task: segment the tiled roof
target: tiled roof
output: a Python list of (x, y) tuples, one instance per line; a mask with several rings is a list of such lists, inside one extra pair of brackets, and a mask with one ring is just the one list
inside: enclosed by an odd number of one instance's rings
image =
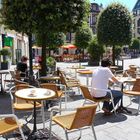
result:
[(133, 9), (133, 11), (138, 10), (140, 10), (140, 0), (138, 0)]

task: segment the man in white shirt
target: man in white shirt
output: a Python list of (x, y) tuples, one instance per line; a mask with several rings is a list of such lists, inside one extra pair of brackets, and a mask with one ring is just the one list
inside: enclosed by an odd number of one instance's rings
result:
[[(91, 95), (98, 98), (104, 97), (108, 97), (111, 98), (109, 93), (105, 91), (102, 91), (108, 89), (108, 86), (109, 80), (115, 83), (119, 83), (119, 82), (115, 77), (113, 73), (111, 71), (109, 67), (111, 66), (111, 61), (109, 59), (105, 59), (101, 61), (101, 66), (96, 69), (93, 73), (92, 77), (92, 81), (91, 86), (92, 86)], [(111, 90), (112, 92), (112, 93), (114, 100), (114, 105), (116, 105), (122, 97), (122, 93), (119, 91), (115, 90)], [(110, 114), (113, 109), (112, 103), (110, 103), (106, 101), (103, 104), (103, 109), (105, 113), (106, 114)], [(104, 89), (101, 91), (99, 90), (95, 90), (95, 88), (100, 89)]]

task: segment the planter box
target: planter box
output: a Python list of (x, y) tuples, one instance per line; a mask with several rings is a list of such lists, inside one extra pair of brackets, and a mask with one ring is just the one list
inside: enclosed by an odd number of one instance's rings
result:
[(1, 70), (7, 70), (8, 68), (8, 62), (1, 62)]

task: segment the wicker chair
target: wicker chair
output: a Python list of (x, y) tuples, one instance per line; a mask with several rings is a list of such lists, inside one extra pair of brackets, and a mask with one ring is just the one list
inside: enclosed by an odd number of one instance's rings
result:
[[(39, 87), (44, 88), (50, 89), (54, 91), (55, 91), (56, 94), (55, 95), (52, 99), (53, 100), (54, 99), (59, 100), (59, 106), (61, 110), (61, 100), (63, 96), (65, 96), (65, 107), (66, 109), (67, 98), (68, 97), (63, 94), (66, 92), (64, 92), (60, 89), (59, 91), (58, 86), (60, 85), (56, 86), (58, 85), (54, 83), (43, 83), (39, 85), (41, 86)], [(50, 98), (50, 100), (51, 100), (51, 99)]]
[(23, 132), (21, 128), (21, 124), (19, 122), (17, 117), (15, 116), (17, 115), (11, 114), (6, 114), (4, 115), (0, 115), (0, 135), (6, 138), (7, 140), (6, 136), (7, 134), (12, 132), (18, 129), (19, 129), (20, 135), (21, 133), (22, 140), (26, 140), (25, 139)]
[[(91, 127), (93, 132), (94, 138), (95, 140), (97, 139), (96, 136), (94, 128), (93, 121), (95, 116), (97, 105), (98, 104), (95, 104), (87, 106), (77, 108), (76, 111), (76, 112), (71, 113), (63, 115), (56, 116), (52, 116), (51, 114), (50, 128), (50, 140), (51, 140), (51, 135), (52, 125), (52, 121), (54, 122), (64, 129), (66, 137), (66, 140), (68, 140), (68, 133), (69, 133), (73, 130), (77, 129), (80, 130), (80, 137), (78, 138), (81, 138), (81, 131), (83, 127)], [(70, 111), (71, 110), (72, 112), (71, 108), (70, 110), (67, 111)], [(54, 111), (56, 111), (55, 109)], [(54, 113), (50, 113), (52, 114)]]
[(61, 84), (65, 85), (66, 87), (66, 92), (70, 93), (70, 90), (73, 90), (73, 88), (78, 88), (78, 92), (80, 93), (80, 89), (79, 88), (80, 84), (79, 80), (72, 78), (70, 78), (66, 77), (64, 73), (62, 72), (60, 72), (60, 80)]
[[(26, 88), (30, 88), (34, 87), (27, 84), (19, 84), (17, 85), (12, 87), (10, 90), (11, 103), (12, 107), (12, 113), (15, 114), (15, 110), (23, 111), (27, 111), (31, 110), (31, 112), (34, 108), (34, 105), (32, 101), (28, 101), (23, 99), (18, 99), (20, 98), (15, 97), (14, 93), (18, 90)], [(36, 108), (41, 108), (42, 107), (41, 103), (37, 102), (36, 104)], [(26, 120), (28, 123), (27, 119)]]
[(140, 78), (137, 78), (136, 81), (133, 86), (132, 90), (123, 90), (123, 93), (128, 96), (138, 96), (139, 101), (138, 104), (138, 109), (137, 113), (139, 114), (140, 110)]
[(107, 102), (111, 101), (113, 106), (113, 109), (116, 115), (115, 107), (114, 106), (113, 97), (111, 91), (109, 90), (95, 89), (95, 91), (100, 92), (101, 91), (105, 91), (110, 93), (111, 97), (111, 99), (106, 97), (98, 98), (91, 96), (90, 92), (87, 86), (81, 85), (80, 86), (82, 93), (83, 96), (85, 100), (83, 104), (84, 106), (87, 101), (89, 102), (93, 102), (93, 103), (97, 102), (99, 106), (100, 109), (99, 101), (100, 102), (109, 101)]

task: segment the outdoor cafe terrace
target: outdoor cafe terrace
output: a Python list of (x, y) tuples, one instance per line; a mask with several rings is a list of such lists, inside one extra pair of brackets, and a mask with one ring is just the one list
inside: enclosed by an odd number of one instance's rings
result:
[[(110, 116), (106, 116), (104, 115), (102, 110), (98, 106), (96, 110), (94, 122), (94, 127), (97, 139), (98, 140), (104, 140), (102, 139), (111, 140), (130, 140), (135, 137), (135, 140), (139, 140), (140, 138), (140, 132), (139, 134), (140, 128), (140, 118), (138, 107), (139, 102), (138, 101), (138, 97), (136, 96), (131, 96), (131, 103), (130, 101), (130, 97), (125, 94), (123, 100), (123, 106), (128, 108), (127, 109), (132, 112), (131, 114), (126, 112), (117, 113), (117, 115), (114, 114)], [(49, 91), (44, 98), (44, 88), (43, 90), (41, 89), (38, 96), (38, 94), (35, 90), (31, 88), (32, 93), (29, 92), (32, 96), (27, 96), (28, 100), (33, 99), (33, 103), (34, 102), (36, 97), (40, 104), (44, 99), (44, 115), (42, 115), (43, 112), (39, 110), (36, 111), (36, 122), (37, 128), (34, 128), (34, 119), (30, 119), (32, 115), (32, 111), (27, 111), (26, 113), (23, 109), (22, 111), (16, 110), (15, 113), (19, 119), (23, 124), (27, 123), (26, 122), (25, 115), (29, 115), (31, 116), (27, 119), (30, 120), (27, 125), (31, 131), (34, 130), (38, 132), (42, 132), (44, 135), (40, 134), (40, 139), (46, 140), (44, 139), (49, 139), (50, 117), (50, 108), (59, 108), (59, 100), (51, 102), (50, 106), (45, 106), (49, 103), (47, 98), (52, 98), (48, 96), (53, 96), (54, 92)], [(91, 73), (87, 76), (76, 72), (80, 71), (87, 71), (88, 69), (93, 72), (96, 67), (90, 67), (85, 64), (87, 63), (82, 63), (80, 64), (84, 67), (80, 67), (81, 69), (73, 69), (80, 66), (79, 65), (79, 63), (68, 63), (62, 62), (64, 63), (58, 63), (55, 65), (61, 69), (61, 70), (65, 71), (66, 75), (67, 76), (79, 81), (81, 85), (90, 86), (91, 80)], [(74, 109), (83, 106), (84, 98), (81, 91), (79, 91), (77, 87), (72, 90), (71, 90), (62, 96), (62, 108), (63, 110), (61, 115), (69, 113)], [(0, 114), (7, 114), (12, 113), (11, 99), (9, 93), (9, 89), (6, 93), (0, 94)], [(52, 135), (53, 133), (52, 139), (56, 140), (60, 139), (66, 139), (64, 130), (58, 125), (52, 125)], [(84, 129), (83, 131), (82, 129), (82, 134), (81, 139), (83, 140), (87, 139), (88, 140), (93, 140), (94, 136), (92, 132), (92, 129)], [(76, 139), (80, 136), (80, 132), (79, 131), (75, 131), (73, 132), (68, 134), (69, 139)], [(27, 90), (25, 88), (26, 94), (22, 97), (23, 93), (21, 94), (19, 93), (23, 90), (19, 90), (16, 94), (17, 97), (20, 96), (23, 98), (26, 98), (25, 95), (29, 93), (28, 92), (28, 87)], [(13, 133), (7, 135), (10, 139), (11, 140), (18, 139), (16, 138), (11, 138), (13, 137)], [(29, 137), (29, 133), (27, 131), (25, 134), (25, 138)], [(114, 88), (120, 90), (121, 90), (120, 87), (115, 86), (111, 88)], [(85, 106), (93, 105), (94, 104), (90, 102)], [(10, 84), (6, 84), (6, 89), (8, 89)], [(127, 80), (133, 80), (132, 78), (128, 77)], [(59, 115), (59, 113), (54, 112), (54, 115)], [(23, 131), (27, 130), (24, 125), (23, 130)], [(88, 78), (88, 84), (90, 85), (87, 85), (86, 79)], [(68, 109), (71, 108), (69, 111), (65, 111), (65, 109)], [(122, 73), (119, 72), (119, 76), (121, 75), (122, 77)], [(33, 139), (35, 138), (31, 137), (27, 139)], [(45, 116), (44, 121), (42, 117), (42, 116)], [(4, 74), (3, 77), (3, 81), (5, 77), (5, 75)], [(100, 106), (102, 106), (102, 102), (101, 101)], [(136, 67), (132, 67), (133, 70)], [(52, 84), (52, 79), (50, 80)], [(4, 85), (4, 80), (3, 82), (3, 87)], [(67, 96), (67, 99), (64, 97)], [(9, 74), (9, 78), (10, 80), (10, 76)], [(58, 78), (55, 82), (57, 82)], [(33, 96), (34, 94), (35, 92), (35, 96)], [(44, 138), (44, 136), (45, 135), (46, 138)], [(1, 138), (1, 140), (5, 139)], [(81, 120), (80, 123), (82, 123)], [(6, 105), (6, 110), (5, 108)], [(49, 109), (47, 108), (50, 107)], [(18, 137), (19, 139), (19, 134)]]

